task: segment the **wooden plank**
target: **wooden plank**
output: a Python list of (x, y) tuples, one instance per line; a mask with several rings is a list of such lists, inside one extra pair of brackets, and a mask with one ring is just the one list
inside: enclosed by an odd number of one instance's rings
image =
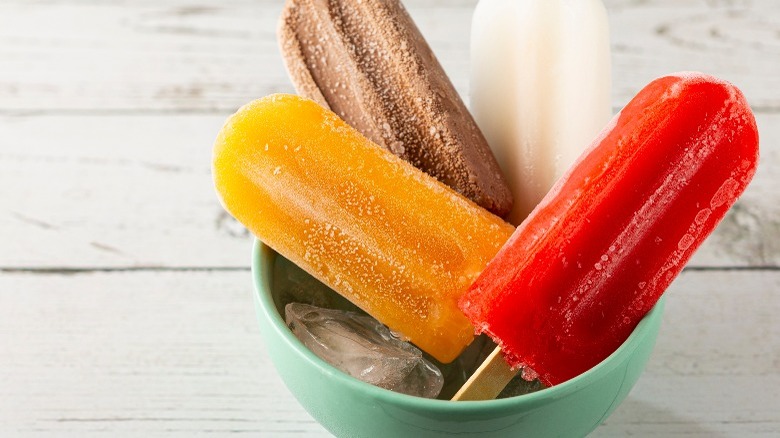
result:
[(780, 394), (772, 388), (780, 388), (780, 326), (776, 316), (780, 310), (780, 271), (767, 272), (685, 272), (672, 286), (667, 294), (667, 304), (661, 331), (655, 350), (645, 373), (627, 399), (593, 436), (598, 437), (622, 437), (629, 436), (666, 437), (670, 436), (703, 437), (719, 436), (764, 437), (776, 436), (780, 428), (780, 420), (777, 415), (780, 404)]
[(84, 436), (152, 433), (179, 436), (245, 433), (257, 436), (298, 436), (322, 431), (290, 395), (274, 371), (259, 336), (252, 303), (250, 273), (186, 272), (182, 273), (104, 273), (67, 276), (56, 275), (0, 274), (0, 428), (2, 436)]
[(247, 266), (249, 258), (250, 240), (246, 231), (226, 215), (218, 203), (211, 180), (210, 167), (212, 142), (224, 120), (223, 116), (190, 115), (163, 117), (155, 116), (2, 118), (0, 124), (0, 193), (2, 208), (0, 215), (0, 266), (44, 267), (225, 266)]
[[(210, 173), (211, 143), (224, 120), (224, 115), (160, 115), (0, 117), (0, 250), (0, 267), (177, 267), (235, 267), (248, 265), (250, 240), (245, 230), (223, 212), (214, 193)], [(759, 173), (744, 197), (694, 259), (695, 266), (780, 266), (780, 194), (775, 188), (780, 172), (780, 115), (763, 115), (758, 117), (762, 133), (763, 153)]]
[[(204, 0), (195, 6), (182, 0), (128, 2), (70, 1), (36, 2), (13, 0), (0, 3), (0, 109), (4, 113), (68, 111), (231, 111), (252, 98), (279, 91), (292, 91), (275, 44), (275, 28), (282, 2), (266, 0), (257, 2)], [(614, 104), (619, 108), (653, 77), (679, 70), (701, 70), (729, 79), (743, 88), (751, 104), (763, 112), (780, 112), (780, 45), (776, 36), (780, 29), (776, 0), (735, 1), (677, 0), (606, 0), (610, 12), (614, 53)], [(409, 0), (405, 2), (462, 95), (468, 95), (469, 34), (471, 15), (476, 1)]]
[[(297, 404), (277, 376), (262, 345), (253, 312), (249, 272), (138, 272), (134, 273), (91, 273), (72, 275), (0, 274), (0, 428), (5, 436), (106, 436), (127, 433), (180, 436), (249, 433), (262, 436), (327, 436)], [(780, 272), (687, 272), (670, 288), (662, 330), (647, 371), (627, 400), (594, 436), (772, 436), (780, 427), (776, 410), (780, 397), (774, 389), (780, 384), (780, 327), (775, 319), (780, 309)]]
[[(250, 238), (246, 231), (222, 210), (214, 193), (210, 175), (211, 143), (224, 120), (223, 115), (117, 116), (64, 116), (0, 117), (0, 242), (0, 267), (76, 268), (93, 267), (189, 267), (193, 266), (228, 267), (246, 266), (249, 261)], [(780, 177), (780, 115), (759, 116), (763, 148), (759, 173), (743, 198), (691, 262), (695, 266), (780, 266), (780, 197), (776, 184)]]

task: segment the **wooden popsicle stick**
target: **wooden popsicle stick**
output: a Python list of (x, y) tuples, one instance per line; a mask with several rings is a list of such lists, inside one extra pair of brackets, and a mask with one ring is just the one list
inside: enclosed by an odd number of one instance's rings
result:
[(518, 374), (519, 370), (512, 369), (504, 358), (500, 347), (496, 347), (493, 351), (468, 380), (453, 397), (451, 400), (455, 401), (476, 400), (488, 400), (495, 399), (512, 379)]

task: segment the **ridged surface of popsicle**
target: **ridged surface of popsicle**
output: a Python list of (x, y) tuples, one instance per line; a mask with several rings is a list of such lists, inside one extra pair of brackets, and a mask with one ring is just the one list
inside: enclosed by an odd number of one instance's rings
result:
[(684, 73), (654, 80), (624, 108), (567, 175), (559, 181), (462, 298), (460, 305), (479, 332), (487, 332), (500, 344), (507, 359), (515, 366), (528, 365), (537, 372), (545, 383), (556, 384), (580, 374), (611, 354), (625, 339), (654, 304), (743, 191), (755, 173), (758, 157), (758, 137), (754, 117), (741, 92), (730, 84), (702, 74)]
[(371, 140), (441, 181), (475, 202), (500, 216), (507, 214), (512, 207), (511, 193), (487, 142), (433, 53), (402, 4), (397, 0), (287, 0), (279, 26), (280, 47), (291, 78), (298, 93), (328, 107)]
[(375, 145), (332, 113), (309, 100), (289, 95), (274, 95), (252, 102), (241, 109), (226, 122), (215, 144), (213, 171), (216, 188), (226, 209), (266, 244), (441, 361), (450, 362), (473, 339), (474, 329), (457, 307), (457, 301), (513, 232), (513, 227), (387, 151)]

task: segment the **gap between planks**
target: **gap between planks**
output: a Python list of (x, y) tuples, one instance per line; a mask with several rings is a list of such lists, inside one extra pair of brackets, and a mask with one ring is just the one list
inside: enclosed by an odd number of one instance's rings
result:
[[(77, 268), (65, 267), (26, 267), (0, 266), (0, 273), (42, 275), (72, 275), (98, 273), (131, 272), (243, 272), (251, 272), (251, 266), (218, 266), (214, 267), (202, 266), (186, 266), (170, 267), (148, 266), (108, 267), (81, 267)], [(683, 268), (683, 272), (780, 272), (780, 266), (692, 266)]]
[[(239, 106), (230, 106), (228, 107), (198, 108), (197, 107), (187, 108), (108, 108), (104, 109), (98, 108), (91, 109), (77, 108), (0, 108), (0, 117), (48, 117), (52, 116), (75, 117), (102, 117), (125, 116), (164, 116), (211, 115), (228, 117), (238, 110)], [(780, 114), (780, 106), (766, 105), (751, 105), (751, 110), (758, 115), (773, 115)], [(622, 110), (623, 106), (612, 106), (612, 113), (616, 114)]]

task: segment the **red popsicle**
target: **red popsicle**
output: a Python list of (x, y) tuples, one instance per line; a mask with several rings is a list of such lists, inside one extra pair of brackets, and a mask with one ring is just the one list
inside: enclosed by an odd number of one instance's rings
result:
[(683, 73), (654, 80), (630, 102), (521, 225), (458, 303), (480, 333), (486, 332), (499, 344), (507, 361), (514, 367), (530, 366), (545, 384), (556, 385), (588, 370), (616, 350), (655, 303), (744, 190), (755, 172), (758, 158), (758, 136), (754, 117), (742, 93), (730, 83), (700, 73)]

